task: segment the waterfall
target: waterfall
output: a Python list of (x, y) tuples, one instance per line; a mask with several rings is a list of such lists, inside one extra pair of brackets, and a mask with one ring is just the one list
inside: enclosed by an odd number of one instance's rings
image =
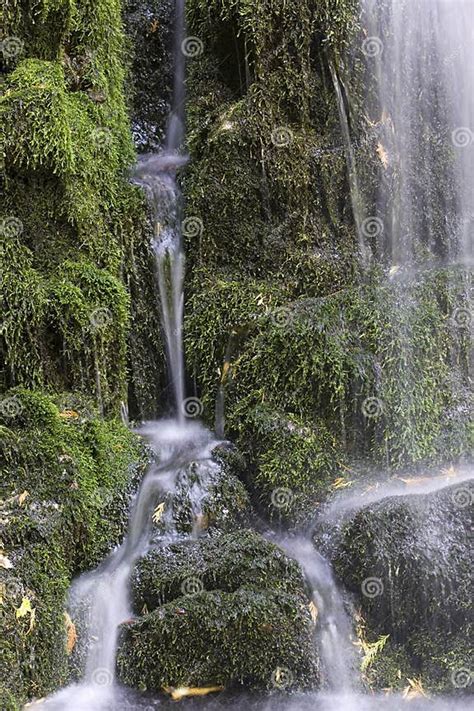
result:
[(134, 172), (133, 181), (145, 189), (149, 200), (154, 229), (154, 248), (162, 321), (168, 361), (169, 376), (173, 389), (177, 419), (182, 423), (184, 416), (184, 367), (182, 326), (184, 297), (183, 288), (185, 259), (182, 244), (182, 197), (176, 177), (176, 170), (187, 163), (187, 156), (183, 154), (185, 114), (185, 55), (182, 47), (185, 37), (185, 0), (176, 0), (175, 8), (174, 59), (174, 85), (171, 109), (167, 127), (164, 150), (160, 153), (141, 156)]
[[(70, 608), (80, 618), (84, 610), (88, 611), (86, 623), (87, 655), (83, 682), (65, 688), (39, 706), (45, 710), (92, 711), (112, 710), (120, 706), (115, 679), (116, 652), (120, 625), (133, 617), (129, 596), (129, 580), (137, 560), (146, 553), (149, 543), (153, 511), (160, 497), (174, 490), (177, 475), (192, 461), (209, 459), (217, 441), (211, 433), (199, 424), (185, 421), (184, 357), (182, 344), (184, 259), (181, 230), (182, 212), (182, 198), (176, 176), (177, 169), (187, 163), (187, 156), (183, 155), (185, 87), (185, 57), (182, 47), (185, 35), (185, 0), (176, 0), (174, 55), (174, 90), (164, 149), (161, 153), (141, 156), (131, 180), (144, 189), (148, 197), (153, 225), (153, 246), (162, 322), (168, 361), (169, 376), (174, 391), (175, 419), (146, 423), (139, 431), (151, 444), (157, 460), (150, 466), (140, 487), (131, 511), (127, 536), (122, 544), (95, 570), (80, 577), (72, 586), (70, 593)], [(201, 486), (194, 485), (192, 492), (192, 509), (199, 512), (199, 504), (205, 493), (205, 480)], [(173, 522), (166, 530), (166, 540), (172, 540), (177, 534)]]
[[(369, 218), (383, 221), (389, 259), (393, 265), (410, 265), (421, 249), (464, 265), (472, 264), (472, 237), (474, 182), (473, 148), (474, 144), (474, 54), (472, 6), (468, 0), (361, 0), (370, 89), (367, 98), (367, 120), (376, 130), (386, 173), (380, 187), (377, 202), (378, 214)], [(83, 681), (59, 692), (39, 705), (45, 711), (114, 711), (125, 707), (114, 677), (119, 626), (134, 616), (129, 598), (129, 580), (137, 560), (148, 551), (153, 510), (165, 493), (173, 492), (178, 473), (192, 461), (210, 459), (216, 438), (200, 424), (186, 422), (183, 341), (183, 304), (184, 256), (182, 244), (182, 197), (176, 174), (188, 162), (184, 150), (185, 58), (181, 48), (185, 35), (184, 0), (176, 0), (174, 91), (163, 152), (141, 157), (132, 178), (148, 195), (154, 228), (153, 247), (156, 259), (156, 274), (170, 380), (173, 389), (175, 413), (174, 419), (146, 423), (139, 432), (150, 440), (156, 455), (134, 499), (126, 539), (97, 569), (80, 577), (71, 587), (70, 604), (73, 611), (89, 610), (86, 627), (87, 657)], [(399, 701), (361, 695), (357, 656), (354, 651), (351, 619), (328, 561), (317, 552), (308, 538), (287, 537), (275, 539), (282, 549), (298, 561), (310, 585), (314, 609), (318, 616), (315, 639), (322, 670), (323, 695), (307, 695), (302, 702), (289, 700), (286, 706), (272, 700), (268, 708), (295, 709), (314, 708), (346, 711), (381, 708), (399, 709)], [(358, 176), (344, 96), (336, 69), (331, 69), (349, 163), (349, 173), (361, 257), (367, 266), (368, 252), (364, 234), (362, 183)], [(343, 499), (330, 511), (341, 515), (354, 504)], [(192, 493), (196, 513), (205, 490), (197, 488)], [(171, 523), (163, 537), (171, 541), (177, 534)], [(223, 422), (222, 398), (218, 403), (217, 422)], [(459, 215), (459, 220), (448, 221), (444, 215)], [(441, 160), (443, 180), (436, 179)], [(424, 700), (413, 701), (413, 708), (420, 708)], [(237, 702), (240, 709), (249, 705), (244, 701)], [(442, 707), (434, 701), (430, 709)]]
[(433, 257), (446, 263), (473, 266), (474, 192), (474, 6), (471, 0), (361, 0), (363, 42), (355, 51), (366, 56), (366, 119), (375, 134), (381, 164), (376, 217), (383, 224), (385, 245), (382, 249), (391, 265), (408, 266)]

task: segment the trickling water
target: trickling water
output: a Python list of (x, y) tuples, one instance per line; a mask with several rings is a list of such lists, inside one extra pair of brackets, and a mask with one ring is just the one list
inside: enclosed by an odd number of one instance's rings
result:
[[(210, 459), (212, 448), (218, 443), (207, 430), (198, 424), (184, 423), (184, 363), (182, 342), (184, 258), (181, 236), (181, 194), (176, 178), (176, 170), (187, 162), (187, 157), (180, 153), (184, 136), (185, 58), (181, 48), (185, 33), (184, 0), (176, 0), (174, 94), (164, 150), (161, 154), (142, 156), (134, 173), (133, 181), (144, 188), (148, 196), (154, 224), (154, 247), (163, 329), (165, 338), (170, 377), (174, 391), (176, 420), (147, 423), (139, 432), (150, 440), (158, 459), (157, 464), (151, 466), (139, 490), (130, 515), (128, 535), (120, 547), (96, 570), (81, 577), (72, 587), (70, 597), (71, 608), (78, 611), (88, 609), (89, 617), (87, 626), (88, 648), (84, 679), (81, 684), (68, 687), (41, 705), (46, 709), (67, 709), (71, 711), (95, 711), (116, 708), (115, 665), (119, 626), (133, 615), (129, 600), (129, 580), (135, 564), (148, 548), (152, 521), (152, 513), (160, 495), (174, 490), (177, 476), (187, 464), (195, 460)], [(197, 512), (205, 492), (200, 484), (195, 484), (190, 493), (193, 507)], [(177, 533), (172, 526), (167, 532), (168, 538)]]
[(362, 48), (367, 64), (367, 119), (377, 137), (377, 150), (382, 163), (377, 216), (385, 226), (384, 235), (379, 234), (392, 265), (410, 265), (431, 255), (452, 263), (473, 264), (474, 196), (474, 4), (469, 0), (360, 0), (365, 38)]
[(316, 640), (321, 667), (322, 687), (326, 690), (338, 693), (343, 696), (354, 692), (359, 685), (358, 662), (352, 642), (352, 624), (344, 606), (344, 602), (336, 584), (331, 567), (327, 560), (316, 551), (310, 540), (303, 538), (288, 538), (276, 541), (284, 550), (299, 563), (305, 574), (312, 591), (313, 599), (318, 617)]
[(176, 0), (175, 8), (174, 61), (174, 86), (171, 111), (168, 123), (163, 153), (142, 156), (134, 173), (133, 181), (145, 189), (148, 195), (154, 223), (154, 247), (163, 327), (166, 345), (170, 378), (173, 387), (177, 417), (182, 423), (184, 416), (184, 362), (182, 342), (183, 307), (184, 301), (183, 287), (185, 258), (182, 246), (182, 197), (176, 178), (176, 170), (187, 163), (188, 157), (182, 153), (183, 149), (185, 116), (185, 57), (182, 47), (185, 36), (185, 0)]
[(370, 250), (367, 245), (364, 237), (362, 225), (364, 217), (363, 200), (360, 188), (355, 154), (351, 139), (349, 121), (347, 111), (344, 100), (340, 79), (333, 64), (331, 62), (330, 70), (337, 102), (340, 123), (346, 155), (348, 171), (350, 193), (355, 224), (357, 232), (360, 264), (364, 268), (368, 268), (370, 261)]

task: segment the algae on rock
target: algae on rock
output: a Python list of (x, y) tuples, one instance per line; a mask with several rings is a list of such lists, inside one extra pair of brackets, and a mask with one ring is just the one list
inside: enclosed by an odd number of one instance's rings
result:
[(164, 686), (244, 685), (254, 689), (301, 689), (314, 687), (317, 679), (317, 664), (312, 636), (314, 631), (304, 580), (298, 565), (275, 546), (250, 530), (155, 548), (138, 564), (134, 576), (134, 598), (137, 611), (145, 614), (132, 624), (123, 626), (118, 658), (119, 677), (127, 684), (145, 690), (157, 690)]

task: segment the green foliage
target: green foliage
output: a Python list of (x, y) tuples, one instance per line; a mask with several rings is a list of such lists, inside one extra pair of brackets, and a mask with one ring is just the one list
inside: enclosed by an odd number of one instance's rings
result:
[[(39, 697), (66, 683), (69, 676), (64, 615), (67, 593), (72, 577), (97, 564), (120, 539), (124, 532), (132, 491), (143, 460), (139, 443), (134, 435), (117, 422), (100, 420), (91, 403), (74, 396), (48, 397), (38, 392), (15, 389), (2, 397), (2, 462), (4, 475), (1, 484), (1, 541), (4, 553), (12, 563), (12, 569), (2, 570), (1, 591), (3, 677), (14, 697), (22, 701), (33, 696)], [(16, 619), (15, 612), (26, 595), (35, 610), (35, 625), (29, 630), (29, 620)]]

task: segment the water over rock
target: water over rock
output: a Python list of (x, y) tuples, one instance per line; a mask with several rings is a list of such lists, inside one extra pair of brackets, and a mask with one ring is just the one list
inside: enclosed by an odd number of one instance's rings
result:
[[(389, 634), (389, 643), (381, 654), (380, 663), (387, 674), (396, 673), (404, 664), (399, 655), (410, 658), (412, 674), (418, 672), (434, 688), (453, 690), (452, 675), (466, 666), (469, 658), (468, 641), (472, 632), (472, 615), (469, 611), (472, 589), (471, 575), (472, 565), (472, 481), (466, 480), (430, 493), (391, 496), (366, 506), (351, 516), (343, 525), (339, 547), (334, 558), (335, 568), (345, 585), (356, 595), (362, 609), (362, 615), (372, 634), (377, 636)], [(397, 681), (392, 678), (382, 678), (379, 683), (387, 685)], [(391, 655), (394, 659), (393, 668), (388, 672), (387, 659)]]
[(248, 493), (239, 477), (245, 464), (236, 450), (229, 449), (224, 446), (217, 446), (212, 453), (212, 458), (196, 459), (186, 463), (177, 472), (174, 489), (165, 496), (163, 517), (155, 520), (154, 536), (159, 538), (165, 530), (171, 530), (183, 534), (192, 532), (217, 531), (231, 531), (250, 524), (252, 509)]

